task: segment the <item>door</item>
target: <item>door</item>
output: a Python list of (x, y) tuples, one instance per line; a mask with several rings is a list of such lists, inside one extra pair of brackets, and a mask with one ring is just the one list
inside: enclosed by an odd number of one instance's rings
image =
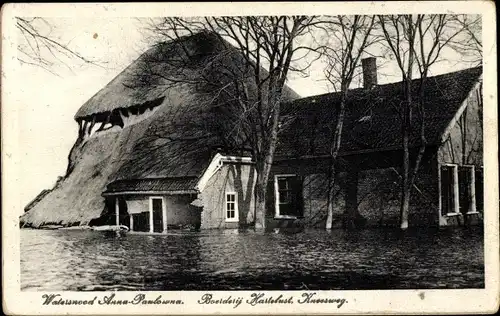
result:
[(119, 216), (119, 224), (122, 225), (129, 226), (130, 219), (129, 218), (128, 209), (127, 204), (124, 198), (118, 198)]
[(159, 233), (163, 232), (163, 199), (161, 198), (152, 198), (151, 201), (152, 205), (153, 225), (153, 232), (159, 232)]

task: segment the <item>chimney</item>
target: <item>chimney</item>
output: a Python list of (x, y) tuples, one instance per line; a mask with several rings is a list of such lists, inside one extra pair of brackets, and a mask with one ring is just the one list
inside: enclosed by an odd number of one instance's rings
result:
[(370, 57), (362, 59), (363, 81), (363, 87), (367, 89), (369, 89), (376, 85), (377, 85), (377, 73), (376, 58), (374, 57)]

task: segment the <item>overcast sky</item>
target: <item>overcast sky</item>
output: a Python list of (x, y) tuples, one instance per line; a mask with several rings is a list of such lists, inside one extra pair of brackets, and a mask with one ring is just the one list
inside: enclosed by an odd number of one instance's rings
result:
[[(58, 176), (63, 176), (67, 165), (67, 156), (77, 137), (77, 125), (73, 117), (80, 106), (102, 88), (146, 49), (148, 44), (137, 20), (132, 18), (88, 18), (84, 19), (65, 19), (51, 20), (55, 28), (53, 32), (65, 42), (69, 42), (70, 47), (87, 58), (97, 60), (106, 66), (100, 67), (70, 62), (71, 70), (62, 65), (56, 65), (52, 68), (57, 75), (52, 74), (40, 68), (28, 65), (19, 65), (18, 78), (21, 78), (16, 92), (19, 115), (20, 140), (22, 153), (21, 173), (21, 202), (23, 207), (42, 190), (53, 186)], [(308, 78), (293, 78), (287, 83), (301, 95), (306, 96), (328, 92), (328, 86), (324, 79), (321, 67), (314, 67)], [(379, 71), (379, 83), (398, 81), (399, 77), (392, 60), (379, 60), (377, 64), (385, 66)], [(464, 68), (468, 66), (457, 62), (456, 56), (450, 55), (451, 62), (443, 62), (432, 69), (432, 75)]]

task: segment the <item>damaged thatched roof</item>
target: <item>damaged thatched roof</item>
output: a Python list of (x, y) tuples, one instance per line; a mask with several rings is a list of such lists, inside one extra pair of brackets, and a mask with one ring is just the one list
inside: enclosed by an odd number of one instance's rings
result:
[[(165, 92), (166, 87), (162, 75), (169, 76), (173, 71), (178, 72), (178, 70), (171, 69), (185, 56), (179, 56), (183, 53), (180, 46), (193, 44), (192, 49), (200, 49), (195, 44), (200, 40), (208, 39), (206, 34), (197, 34), (196, 36), (185, 38), (182, 43), (178, 41), (165, 42), (154, 45), (127, 67), (103, 88), (99, 91), (90, 99), (82, 105), (75, 115), (75, 119), (79, 119), (100, 113), (110, 112), (117, 109), (130, 107), (160, 98)], [(147, 74), (150, 78), (150, 82), (142, 82)]]
[[(238, 50), (215, 33), (209, 32), (201, 32), (190, 36), (186, 36), (172, 41), (159, 43), (155, 45), (145, 52), (82, 106), (75, 115), (75, 119), (79, 119), (100, 113), (131, 107), (161, 98), (165, 93), (169, 86), (180, 82), (199, 83), (198, 79), (202, 71), (207, 71), (204, 67), (211, 63), (216, 62), (209, 71), (219, 68), (222, 73), (222, 67), (233, 68), (238, 61), (240, 54)], [(300, 96), (286, 86), (284, 90), (285, 99), (295, 99)], [(262, 70), (264, 75), (266, 71)]]
[[(153, 189), (166, 183), (156, 183), (154, 179), (189, 178), (191, 183), (198, 179), (210, 162), (216, 148), (224, 147), (219, 132), (220, 110), (221, 104), (214, 103), (214, 82), (199, 81), (197, 76), (219, 79), (224, 69), (236, 69), (243, 58), (235, 48), (224, 42), (217, 35), (210, 33), (201, 33), (180, 40), (156, 45), (135, 61), (81, 107), (74, 118), (78, 121), (100, 121), (112, 112), (116, 115), (142, 115), (130, 124), (123, 124), (123, 128), (117, 126), (105, 131), (99, 131), (83, 141), (77, 141), (70, 154), (71, 172), (65, 176), (59, 185), (22, 216), (21, 221), (27, 225), (36, 226), (49, 223), (62, 224), (87, 223), (102, 215), (105, 205), (102, 195), (109, 183), (128, 184), (134, 179), (145, 180), (132, 185), (139, 187), (149, 186)], [(299, 96), (289, 88), (285, 88), (284, 99), (290, 100)], [(136, 109), (145, 103), (148, 109), (142, 114)]]
[[(401, 119), (398, 111), (403, 100), (403, 85), (399, 82), (376, 86), (371, 89), (360, 88), (351, 90), (348, 95), (342, 137), (340, 153), (354, 153), (362, 151), (400, 149), (401, 145)], [(276, 156), (281, 157), (293, 157), (325, 155), (329, 153), (333, 124), (336, 118), (334, 110), (340, 102), (340, 93), (329, 93), (296, 100), (286, 106), (282, 113), (293, 118), (280, 133)], [(442, 134), (482, 74), (482, 68), (478, 67), (431, 77), (426, 80), (425, 95), (425, 134), (428, 145), (439, 145)], [(415, 127), (410, 139), (410, 146), (418, 146), (420, 142), (419, 129)], [(416, 89), (418, 80), (415, 80), (413, 98), (416, 102), (419, 98)]]

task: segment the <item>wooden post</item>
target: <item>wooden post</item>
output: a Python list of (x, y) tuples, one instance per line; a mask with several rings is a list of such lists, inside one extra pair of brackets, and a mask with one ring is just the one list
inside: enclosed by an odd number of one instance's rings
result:
[(456, 166), (453, 166), (453, 173), (454, 197), (453, 195), (454, 201), (454, 212), (455, 214), (459, 214), (459, 190), (458, 171), (458, 166), (454, 165)]
[(129, 222), (130, 220), (129, 226), (129, 230), (132, 231), (133, 231), (133, 214), (130, 214), (129, 217)]
[(120, 225), (119, 218), (119, 199), (120, 198), (116, 197), (115, 202), (115, 215), (116, 225), (118, 226)]
[(85, 120), (84, 121), (82, 128), (82, 136), (84, 137), (88, 136), (87, 130), (88, 122), (89, 121)]
[(163, 229), (163, 233), (167, 233), (167, 215), (166, 202), (166, 198), (164, 197), (162, 197), (162, 215)]
[(475, 182), (475, 168), (473, 165), (471, 168), (471, 177), (469, 185), (470, 195), (470, 202), (471, 204), (469, 208), (469, 213), (477, 213), (476, 202)]
[(438, 191), (438, 218), (439, 226), (446, 226), (446, 220), (444, 216), (442, 214), (442, 192), (441, 173), (441, 166), (438, 162), (437, 167), (437, 171)]
[(83, 138), (84, 134), (84, 128), (82, 122), (82, 120), (80, 119), (78, 119), (78, 123), (79, 127), (78, 136), (79, 140), (81, 138)]
[[(273, 193), (275, 202), (275, 212), (274, 216), (277, 217), (280, 215), (279, 210), (279, 190), (278, 181), (278, 177), (276, 174), (274, 177), (274, 189)], [(267, 197), (265, 198), (269, 198), (271, 197)]]
[(92, 121), (88, 130), (88, 134), (90, 135), (92, 134), (92, 130), (96, 122), (96, 118), (94, 115)]

